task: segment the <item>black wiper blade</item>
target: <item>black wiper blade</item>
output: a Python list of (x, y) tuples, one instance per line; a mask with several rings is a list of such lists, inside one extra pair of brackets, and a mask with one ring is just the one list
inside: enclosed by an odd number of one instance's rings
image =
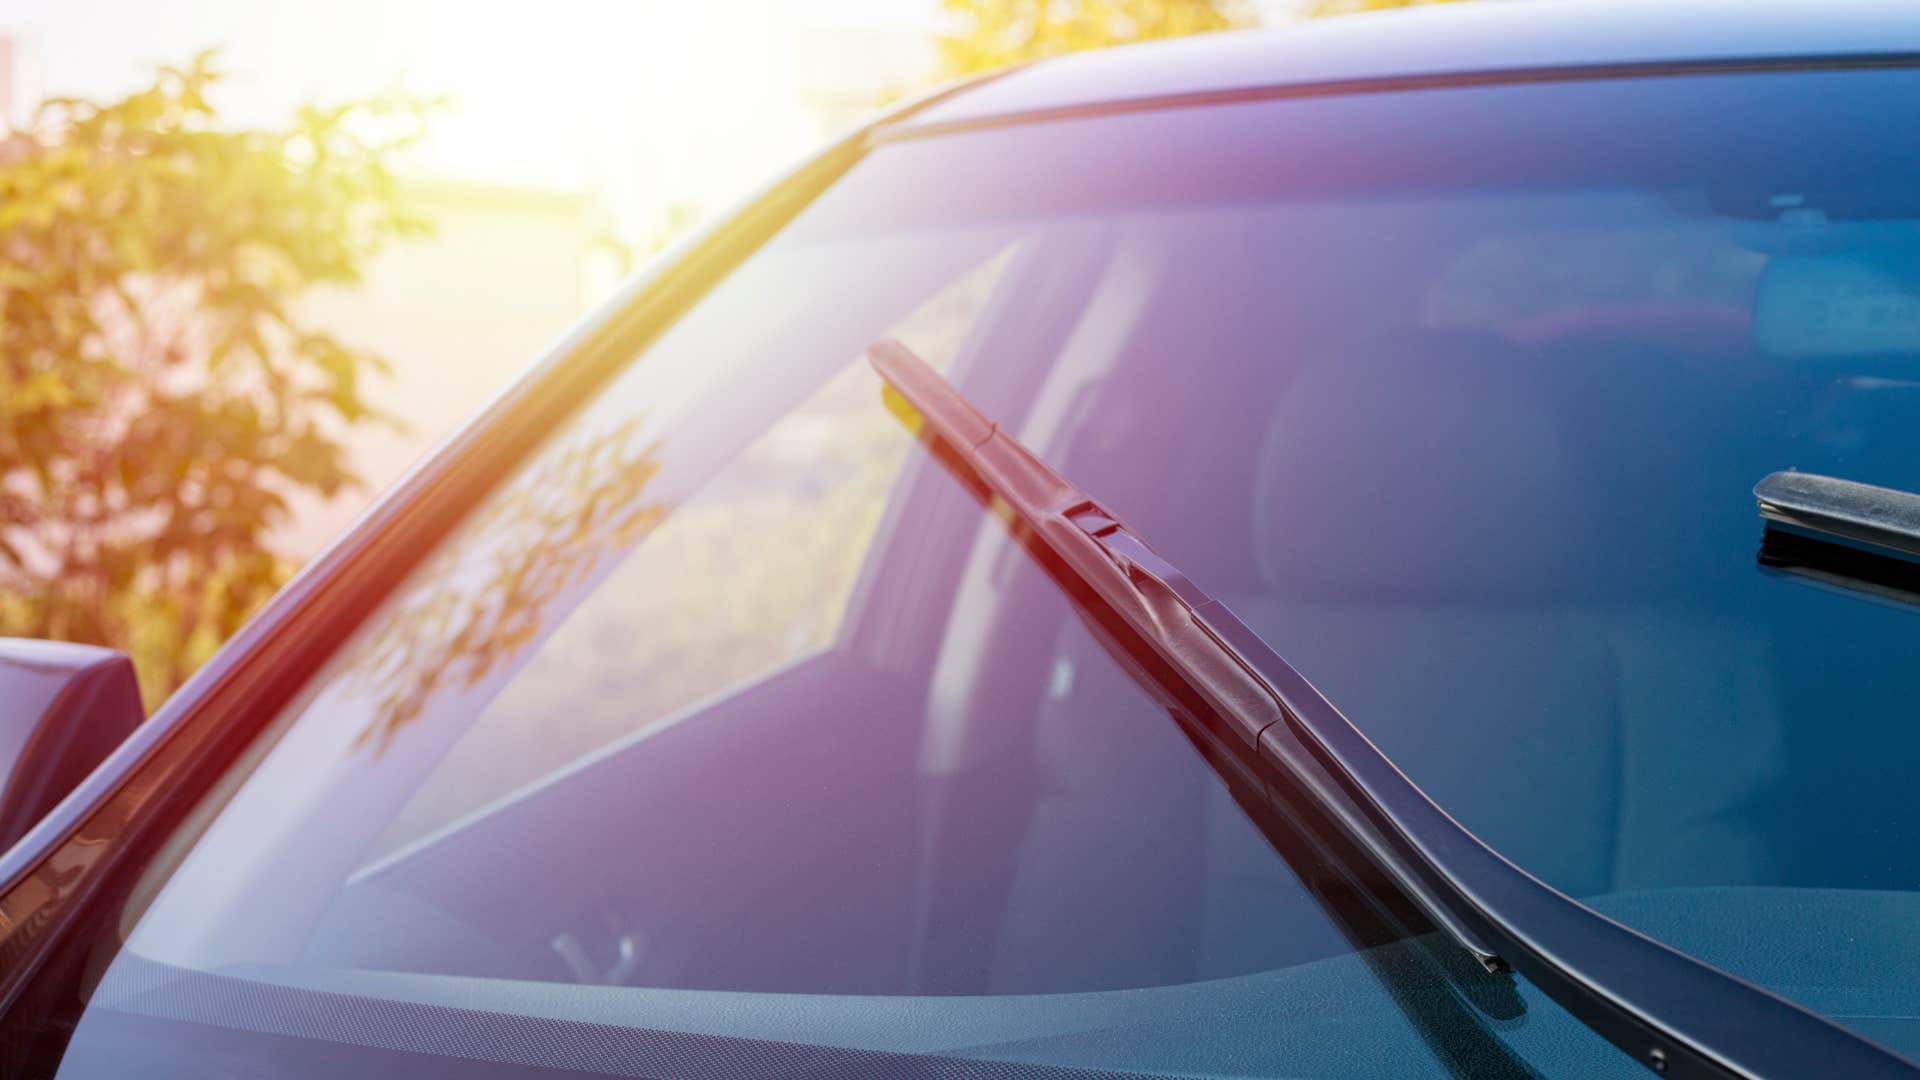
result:
[(1311, 797), (1439, 927), (1493, 971), (1510, 964), (1587, 1025), (1653, 1070), (1672, 1076), (1792, 1077), (1815, 1075), (1915, 1078), (1920, 1067), (1831, 1022), (1603, 917), (1534, 878), (1482, 843), (1435, 804), (1299, 673), (1220, 603), (1212, 599), (1090, 496), (1050, 469), (902, 344), (888, 339), (869, 348), (873, 368), (1067, 566), (1229, 725), (1256, 758)]

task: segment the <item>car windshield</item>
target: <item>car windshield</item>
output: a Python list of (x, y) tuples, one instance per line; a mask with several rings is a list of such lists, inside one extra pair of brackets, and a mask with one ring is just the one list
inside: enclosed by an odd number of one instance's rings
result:
[(1920, 623), (1909, 609), (1760, 565), (1754, 482), (1788, 468), (1920, 492), (1920, 139), (1920, 73), (1856, 69), (1576, 80), (1257, 100), (1054, 120), (883, 142), (675, 323), (513, 474), (364, 623), (153, 862), (97, 955), (61, 1076), (119, 1076), (130, 1059), (169, 1075), (512, 1074), (545, 1068), (600, 1075), (1642, 1075), (1523, 978), (1462, 971), (1391, 893), (1338, 855), (1311, 817), (1266, 807), (1136, 677), (1048, 562), (888, 409), (862, 349), (895, 336), (1235, 611), (1468, 829), (1545, 882), (1617, 920), (1912, 1055), (1920, 1049), (1920, 813), (1909, 793), (1920, 750)]

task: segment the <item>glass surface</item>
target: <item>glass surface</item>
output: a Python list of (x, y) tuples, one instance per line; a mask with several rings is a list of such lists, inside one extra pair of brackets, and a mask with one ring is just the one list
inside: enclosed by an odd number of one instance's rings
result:
[(1920, 749), (1916, 614), (1761, 568), (1752, 484), (1783, 467), (1920, 491), (1920, 359), (1896, 324), (1920, 288), (1920, 141), (1884, 137), (1920, 119), (1913, 72), (1745, 74), (1524, 85), (1227, 105), (995, 130), (883, 147), (714, 290), (521, 470), (359, 631), (137, 895), (61, 1074), (107, 1076), (132, 1053), (161, 1073), (279, 1075), (545, 1067), (624, 1076), (928, 1071), (956, 1075), (1640, 1075), (1528, 984), (1467, 976), (1322, 847), (1309, 822), (1272, 812), (1216, 772), (1202, 726), (1182, 725), (1130, 674), (1127, 649), (888, 409), (860, 349), (898, 335), (1261, 633), (1460, 821), (1525, 868), (1603, 912), (1911, 1053), (1920, 1048), (1920, 813), (1907, 794)]

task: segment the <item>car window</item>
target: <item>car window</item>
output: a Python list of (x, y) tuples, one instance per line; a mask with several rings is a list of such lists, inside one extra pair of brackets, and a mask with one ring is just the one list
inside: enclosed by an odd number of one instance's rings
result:
[(989, 130), (882, 146), (697, 305), (523, 466), (360, 628), (146, 882), (73, 1040), (73, 1076), (127, 1053), (390, 1067), (391, 1055), (629, 1075), (919, 1069), (981, 1075), (1623, 1075), (1640, 1070), (1522, 979), (1468, 973), (1282, 792), (1250, 792), (1191, 720), (1143, 683), (1126, 642), (884, 398), (860, 350), (896, 334), (1265, 636), (1457, 819), (1542, 880), (1612, 916), (1896, 1046), (1912, 1045), (1910, 920), (1920, 824), (1900, 780), (1920, 744), (1897, 720), (1914, 685), (1912, 612), (1782, 580), (1755, 561), (1754, 480), (1788, 466), (1920, 490), (1919, 341), (1851, 330), (1839, 293), (1920, 291), (1920, 236), (1900, 192), (1920, 177), (1920, 149), (1833, 102), (1903, 102), (1913, 73), (1866, 71), (1604, 80), (1230, 104)]
[[(1437, 1068), (1435, 1040), (1392, 1002), (1399, 982), (1434, 993), (1433, 945), (1326, 909), (1336, 869), (1275, 847), (1289, 826), (1251, 813), (1055, 583), (1050, 572), (890, 411), (853, 343), (893, 334), (978, 386), (1021, 376), (1018, 348), (1053, 341), (1067, 352), (1036, 401), (1058, 427), (1113, 361), (1096, 337), (1140, 317), (1138, 284), (1167, 274), (1166, 251), (1075, 226), (919, 235), (906, 242), (809, 244), (768, 252), (692, 314), (500, 490), (352, 641), (141, 917), (95, 995), (94, 1025), (67, 1067), (127, 1048), (125, 1018), (190, 1021), (202, 993), (249, 995), (233, 1025), (283, 1036), (270, 1014), (352, 1000), (373, 1012), (422, 1007), (415, 1033), (461, 1060), (532, 1055), (493, 1020), (456, 1024), (442, 1011), (620, 1025), (622, 1068), (656, 1061), (658, 1031), (714, 1037), (702, 1060), (776, 1068), (761, 1044), (801, 1043), (808, 1067), (980, 1058), (981, 1076), (1032, 1064), (1088, 1073), (1113, 1052), (1111, 1025), (1129, 1028), (1128, 1069), (1159, 1073), (1215, 1067), (1247, 1054), (1268, 1008), (1304, 978), (1329, 1021), (1351, 1008), (1393, 1012), (1371, 1069)], [(909, 251), (918, 269), (803, 333), (788, 333), (794, 283), (891, 269)], [(1518, 1054), (1443, 991), (1421, 1020), (1501, 1061)], [(1261, 1063), (1349, 1058), (1339, 1040), (1306, 1039)], [(320, 1033), (328, 1043), (419, 1050), (413, 1037), (383, 1041), (349, 1023)], [(763, 328), (771, 352), (728, 356)], [(572, 1066), (567, 1052), (526, 1063)], [(1357, 961), (1356, 944), (1388, 951)]]

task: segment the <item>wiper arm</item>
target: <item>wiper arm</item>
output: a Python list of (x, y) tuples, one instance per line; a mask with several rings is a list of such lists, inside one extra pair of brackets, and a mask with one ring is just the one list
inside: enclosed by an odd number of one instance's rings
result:
[(1920, 557), (1920, 495), (1816, 474), (1784, 471), (1767, 475), (1752, 489), (1762, 518), (1816, 535), (1907, 558)]
[(1007, 434), (905, 346), (885, 339), (867, 352), (873, 368), (1015, 513), (1184, 683), (1224, 720), (1255, 758), (1314, 799), (1436, 925), (1491, 970), (1516, 968), (1588, 1026), (1655, 1071), (1674, 1076), (1780, 1077), (1814, 1075), (1916, 1078), (1920, 1068), (1840, 1026), (1605, 918), (1532, 877), (1489, 848), (1437, 806), (1300, 674), (1236, 617), (1155, 552), (1117, 517)]
[(1920, 607), (1920, 495), (1820, 475), (1788, 471), (1769, 474), (1753, 488), (1760, 514), (1767, 524), (1757, 557), (1761, 567), (1801, 578), (1809, 583), (1912, 609)]

